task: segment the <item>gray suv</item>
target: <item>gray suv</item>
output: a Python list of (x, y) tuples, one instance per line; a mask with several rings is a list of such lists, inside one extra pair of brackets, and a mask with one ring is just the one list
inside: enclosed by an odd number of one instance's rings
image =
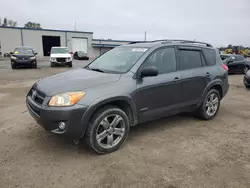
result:
[(35, 120), (48, 131), (69, 137), (76, 142), (83, 138), (84, 142), (89, 147), (99, 154), (104, 154), (112, 152), (116, 150), (123, 144), (127, 137), (131, 126), (148, 121), (183, 112), (192, 112), (200, 118), (207, 120), (212, 119), (217, 113), (219, 109), (221, 100), (226, 94), (229, 88), (228, 79), (228, 67), (222, 62), (218, 51), (209, 44), (195, 41), (175, 40), (161, 40), (163, 41), (139, 42), (134, 42), (130, 44), (114, 48), (96, 59), (84, 68), (77, 69), (51, 76), (36, 82), (27, 94), (26, 102), (30, 113)]

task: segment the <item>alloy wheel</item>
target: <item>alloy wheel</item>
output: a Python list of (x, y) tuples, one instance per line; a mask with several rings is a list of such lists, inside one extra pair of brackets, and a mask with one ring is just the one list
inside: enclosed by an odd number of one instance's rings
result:
[(124, 137), (125, 131), (125, 122), (123, 118), (119, 115), (115, 114), (113, 114), (105, 117), (100, 123), (97, 129), (96, 130), (96, 139), (98, 144), (103, 148), (107, 149), (112, 148), (119, 144), (123, 137)]
[(206, 107), (206, 112), (208, 116), (212, 116), (217, 112), (219, 104), (219, 97), (214, 93), (213, 93), (207, 98)]
[(249, 68), (247, 67), (244, 68), (244, 73), (246, 74), (248, 72)]

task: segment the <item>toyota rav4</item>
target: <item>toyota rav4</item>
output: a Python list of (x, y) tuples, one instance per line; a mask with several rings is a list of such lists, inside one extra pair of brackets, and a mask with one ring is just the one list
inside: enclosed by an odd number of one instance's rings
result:
[(127, 137), (131, 126), (141, 123), (176, 114), (183, 112), (192, 112), (204, 120), (210, 120), (216, 115), (219, 109), (221, 100), (226, 94), (229, 88), (228, 79), (228, 67), (222, 62), (218, 51), (209, 44), (195, 41), (177, 40), (161, 40), (163, 41), (140, 42), (134, 42), (130, 44), (117, 47), (104, 54), (85, 67), (69, 71), (45, 78), (35, 83), (27, 95), (26, 102), (30, 113), (36, 121), (48, 131), (69, 137), (74, 141), (78, 141), (83, 138), (85, 144), (99, 154), (104, 154), (112, 152), (116, 150), (123, 144)]

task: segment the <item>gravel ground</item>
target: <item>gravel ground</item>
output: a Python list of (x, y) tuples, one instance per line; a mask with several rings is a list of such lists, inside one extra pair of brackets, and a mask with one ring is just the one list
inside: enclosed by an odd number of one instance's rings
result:
[[(48, 62), (39, 61), (37, 70), (29, 69), (11, 70), (9, 62), (2, 60), (0, 64), (0, 107), (0, 188), (7, 188), (17, 187), (22, 188), (69, 188), (118, 187), (135, 188), (141, 187), (194, 188), (236, 187), (245, 188), (250, 188), (250, 116), (249, 91), (244, 88), (242, 82), (242, 75), (230, 75), (230, 89), (228, 94), (222, 102), (220, 111), (215, 119), (208, 121), (202, 121), (190, 116), (175, 116), (133, 127), (127, 141), (121, 149), (109, 155), (101, 156), (85, 150), (82, 145), (75, 146), (72, 142), (47, 132), (35, 123), (27, 111), (25, 103), (25, 95), (34, 82), (40, 78), (71, 69), (69, 68), (50, 68)], [(72, 68), (77, 68), (85, 65), (86, 61), (75, 61)]]

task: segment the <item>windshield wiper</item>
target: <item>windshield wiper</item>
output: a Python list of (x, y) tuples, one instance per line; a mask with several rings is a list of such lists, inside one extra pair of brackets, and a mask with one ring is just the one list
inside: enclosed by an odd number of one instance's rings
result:
[(97, 68), (93, 68), (87, 67), (87, 69), (88, 69), (99, 72), (105, 73), (106, 72), (102, 70)]

